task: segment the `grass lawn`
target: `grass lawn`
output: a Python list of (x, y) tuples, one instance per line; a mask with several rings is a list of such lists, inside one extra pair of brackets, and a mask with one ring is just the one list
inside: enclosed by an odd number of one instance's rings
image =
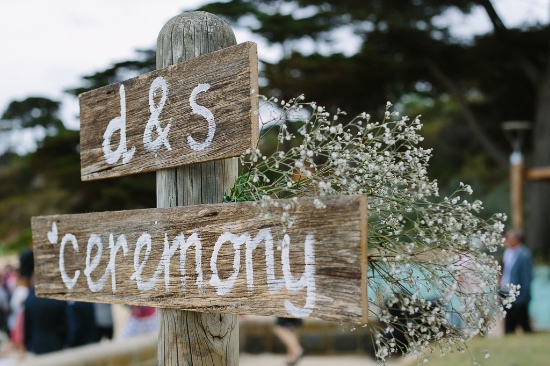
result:
[[(545, 366), (550, 365), (550, 333), (536, 333), (532, 334), (525, 334), (485, 338), (478, 337), (472, 340), (468, 343), (469, 351), (477, 360), (481, 366)], [(463, 366), (472, 365), (470, 354), (466, 351), (465, 353), (459, 353), (447, 354), (443, 356), (436, 354), (431, 355), (427, 366)], [(483, 350), (487, 350), (491, 356), (484, 358)]]

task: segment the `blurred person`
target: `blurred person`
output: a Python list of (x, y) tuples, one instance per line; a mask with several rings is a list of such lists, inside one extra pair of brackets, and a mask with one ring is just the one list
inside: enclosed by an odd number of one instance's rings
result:
[(287, 365), (290, 366), (297, 365), (300, 360), (304, 355), (304, 350), (299, 342), (298, 331), (302, 324), (302, 319), (277, 317), (274, 328), (274, 332), (276, 335), (286, 347)]
[(32, 250), (26, 249), (20, 253), (19, 260), (19, 267), (16, 273), (16, 284), (10, 297), (9, 304), (9, 312), (7, 322), (9, 330), (9, 336), (10, 342), (9, 347), (14, 347), (16, 351), (24, 353), (24, 304), (29, 292), (31, 285), (31, 278), (34, 268), (34, 262)]
[(38, 355), (61, 350), (67, 345), (67, 302), (53, 299), (36, 297), (34, 289), (31, 289), (25, 302), (24, 315), (24, 343), (26, 350), (30, 353)]
[[(8, 334), (7, 318), (8, 318), (9, 312), (9, 295), (7, 290), (2, 286), (0, 286), (0, 331), (6, 334)], [(0, 274), (0, 279), (3, 278)]]
[(94, 304), (88, 302), (68, 301), (66, 306), (67, 328), (67, 347), (77, 347), (96, 342), (98, 341), (98, 337), (96, 325)]
[[(26, 278), (30, 281), (31, 277), (33, 276), (34, 270), (34, 255), (32, 249), (28, 248), (22, 251), (19, 256), (19, 275), (24, 278)], [(32, 243), (31, 246), (32, 248)]]
[(16, 326), (17, 318), (21, 316), (24, 306), (25, 299), (27, 298), (31, 285), (30, 278), (21, 276), (17, 270), (16, 281), (16, 285), (10, 299), (9, 306), (8, 327), (11, 333)]
[(32, 286), (32, 281), (34, 270), (34, 258), (32, 250), (28, 249), (23, 252), (20, 256), (20, 276), (25, 279), (28, 284), (28, 294), (25, 299), (22, 312), (17, 322), (16, 329), (22, 328), (21, 335), (24, 348), (27, 352), (38, 355), (51, 352), (58, 351), (65, 348), (67, 340), (67, 319), (66, 302), (58, 300), (36, 297), (34, 286)]
[(31, 279), (34, 269), (34, 260), (32, 250), (26, 249), (20, 254), (19, 261), (19, 268), (16, 272), (16, 286), (11, 296), (9, 309), (10, 311), (8, 318), (8, 326), (10, 333), (10, 339), (13, 345), (18, 349), (22, 351), (24, 350), (24, 306), (31, 287)]
[(16, 272), (16, 286), (12, 294), (9, 304), (8, 324), (9, 338), (12, 346), (19, 351), (24, 351), (24, 305), (29, 293), (29, 290), (31, 285), (28, 279), (20, 277), (17, 270)]
[(95, 321), (97, 332), (97, 340), (99, 341), (103, 338), (109, 339), (109, 340), (113, 339), (114, 329), (114, 323), (112, 313), (112, 308), (111, 304), (98, 303), (94, 303)]
[(503, 268), (501, 280), (501, 289), (506, 293), (506, 284), (520, 285), (519, 294), (509, 310), (508, 308), (505, 320), (505, 334), (514, 333), (519, 325), (527, 334), (532, 332), (529, 320), (528, 308), (531, 296), (532, 269), (533, 269), (532, 255), (530, 250), (522, 244), (523, 240), (521, 232), (514, 230), (509, 230), (505, 235), (504, 245), (505, 249), (503, 257)]
[(127, 339), (142, 335), (155, 333), (158, 329), (157, 312), (155, 308), (143, 306), (130, 306), (131, 311), (128, 319), (121, 333), (121, 339)]
[(2, 272), (2, 285), (6, 290), (8, 292), (8, 296), (12, 297), (11, 296), (16, 285), (16, 272), (12, 265), (8, 264), (6, 264)]

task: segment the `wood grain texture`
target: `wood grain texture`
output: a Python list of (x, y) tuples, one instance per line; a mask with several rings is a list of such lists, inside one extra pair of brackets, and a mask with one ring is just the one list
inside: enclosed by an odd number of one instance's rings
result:
[[(185, 312), (174, 310), (161, 309), (164, 321), (159, 322), (159, 338), (158, 351), (162, 361), (159, 365), (238, 365), (238, 330), (236, 333), (234, 328), (238, 329), (238, 319), (236, 315), (203, 313), (199, 312)], [(236, 348), (232, 343), (236, 339)], [(182, 330), (187, 334), (183, 337)]]
[[(284, 242), (280, 224), (282, 208), (271, 208), (271, 217), (267, 217), (254, 202), (246, 202), (70, 215), (35, 217), (32, 221), (36, 263), (36, 292), (41, 296), (62, 299), (141, 305), (219, 313), (291, 316), (289, 301), (297, 308), (306, 310), (303, 317), (357, 323), (366, 322), (366, 198), (362, 196), (333, 196), (322, 198), (328, 208), (316, 209), (311, 198), (300, 198), (296, 207), (289, 211), (296, 221), (288, 233), (289, 242), (288, 267), (285, 271), (285, 250), (277, 250), (277, 246)], [(200, 265), (196, 265), (196, 246), (192, 244), (188, 250), (176, 243), (178, 237), (189, 244), (194, 232), (199, 239), (202, 249), (199, 253)], [(71, 279), (80, 270), (80, 274), (71, 290), (62, 279), (60, 257), (64, 260), (65, 271)], [(129, 248), (126, 255), (120, 250), (114, 254), (108, 248), (118, 242), (123, 234)], [(61, 243), (68, 234), (73, 234), (79, 246), (76, 251), (72, 241), (66, 243), (63, 256), (60, 255)], [(51, 244), (47, 233), (52, 230), (53, 222), (57, 225), (58, 237), (57, 244)], [(103, 244), (102, 254), (92, 243), (91, 237), (99, 238)], [(150, 253), (145, 255), (147, 247), (142, 243), (148, 234), (151, 239)], [(103, 278), (104, 286), (93, 292), (90, 283), (98, 283)], [(219, 239), (228, 233), (234, 234), (233, 239)], [(115, 263), (111, 274), (107, 269), (109, 263)], [(139, 281), (150, 286), (139, 290)], [(263, 241), (253, 241), (268, 232)], [(169, 256), (168, 247), (173, 247), (173, 254)], [(115, 273), (115, 290), (111, 284)], [(291, 202), (283, 199), (281, 205)], [(270, 248), (269, 233), (273, 240)]]
[[(159, 365), (239, 365), (239, 331), (237, 315), (204, 313), (166, 309), (159, 309), (159, 328), (158, 361)], [(175, 168), (157, 171), (157, 207), (171, 207), (175, 206), (222, 202), (224, 193), (228, 193), (236, 178), (238, 171), (238, 163), (236, 158), (232, 158), (187, 165)], [(229, 25), (221, 19), (211, 14), (200, 12), (192, 12), (173, 17), (160, 31), (157, 42), (157, 69), (159, 69), (228, 47), (236, 44), (235, 36)], [(258, 135), (258, 124), (253, 122), (251, 135), (254, 142)], [(257, 75), (257, 61), (251, 60), (252, 74)], [(251, 82), (256, 83), (255, 76)]]
[[(246, 150), (256, 146), (258, 135), (258, 90), (257, 49), (254, 43), (247, 42), (223, 49), (119, 83), (100, 88), (80, 95), (81, 147), (81, 180), (89, 180), (114, 177), (239, 156)], [(126, 115), (126, 138), (125, 151), (135, 150), (129, 161), (123, 162), (123, 155), (115, 153), (116, 161), (108, 163), (104, 150), (105, 132), (112, 120), (121, 117), (121, 102), (120, 85), (124, 85)], [(208, 90), (196, 94), (195, 103), (211, 112), (214, 119), (215, 131), (210, 145), (202, 150), (194, 150), (188, 142), (188, 137), (192, 137), (198, 144), (208, 140), (209, 124), (204, 113), (195, 113), (191, 105), (190, 96), (197, 85), (206, 83), (210, 85)], [(165, 101), (161, 110), (162, 88), (156, 89), (152, 105), (149, 98), (151, 83), (159, 77), (164, 78), (167, 88)], [(113, 130), (109, 150), (116, 151), (121, 143), (121, 128)], [(153, 150), (145, 146), (144, 135), (146, 130), (150, 133), (149, 142), (158, 141)], [(158, 126), (167, 132), (166, 142), (159, 138)], [(156, 120), (151, 116), (158, 115)]]

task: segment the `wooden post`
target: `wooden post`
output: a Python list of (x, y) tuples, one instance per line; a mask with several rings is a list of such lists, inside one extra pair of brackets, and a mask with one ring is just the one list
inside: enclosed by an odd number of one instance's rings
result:
[(550, 180), (550, 166), (547, 166), (543, 167), (539, 167), (528, 169), (525, 173), (525, 178), (528, 180)]
[(516, 151), (511, 154), (510, 161), (510, 188), (511, 210), (511, 220), (513, 229), (522, 232), (524, 228), (524, 219), (523, 215), (524, 211), (523, 198), (523, 193), (524, 165), (522, 153)]
[[(203, 313), (166, 309), (159, 309), (158, 365), (238, 365), (238, 321), (236, 315)], [(192, 12), (179, 15), (169, 20), (159, 33), (157, 44), (157, 69), (159, 69), (234, 45), (236, 41), (233, 31), (225, 21), (211, 14), (203, 12)], [(180, 205), (191, 205), (222, 202), (224, 192), (228, 192), (236, 178), (238, 169), (236, 158), (189, 165), (178, 168), (157, 171), (157, 207), (162, 208)]]

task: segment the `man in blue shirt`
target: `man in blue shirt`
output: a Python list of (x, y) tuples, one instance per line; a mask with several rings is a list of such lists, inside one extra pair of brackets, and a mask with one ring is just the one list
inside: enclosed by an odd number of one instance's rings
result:
[(505, 333), (514, 333), (518, 325), (526, 332), (530, 333), (532, 330), (529, 322), (528, 307), (531, 296), (530, 288), (531, 288), (533, 262), (531, 251), (522, 244), (523, 239), (521, 233), (515, 230), (511, 230), (506, 233), (504, 244), (505, 248), (503, 259), (503, 269), (501, 283), (501, 288), (506, 292), (506, 284), (520, 285), (519, 294), (513, 303), (511, 308), (507, 310), (507, 314), (505, 320)]

